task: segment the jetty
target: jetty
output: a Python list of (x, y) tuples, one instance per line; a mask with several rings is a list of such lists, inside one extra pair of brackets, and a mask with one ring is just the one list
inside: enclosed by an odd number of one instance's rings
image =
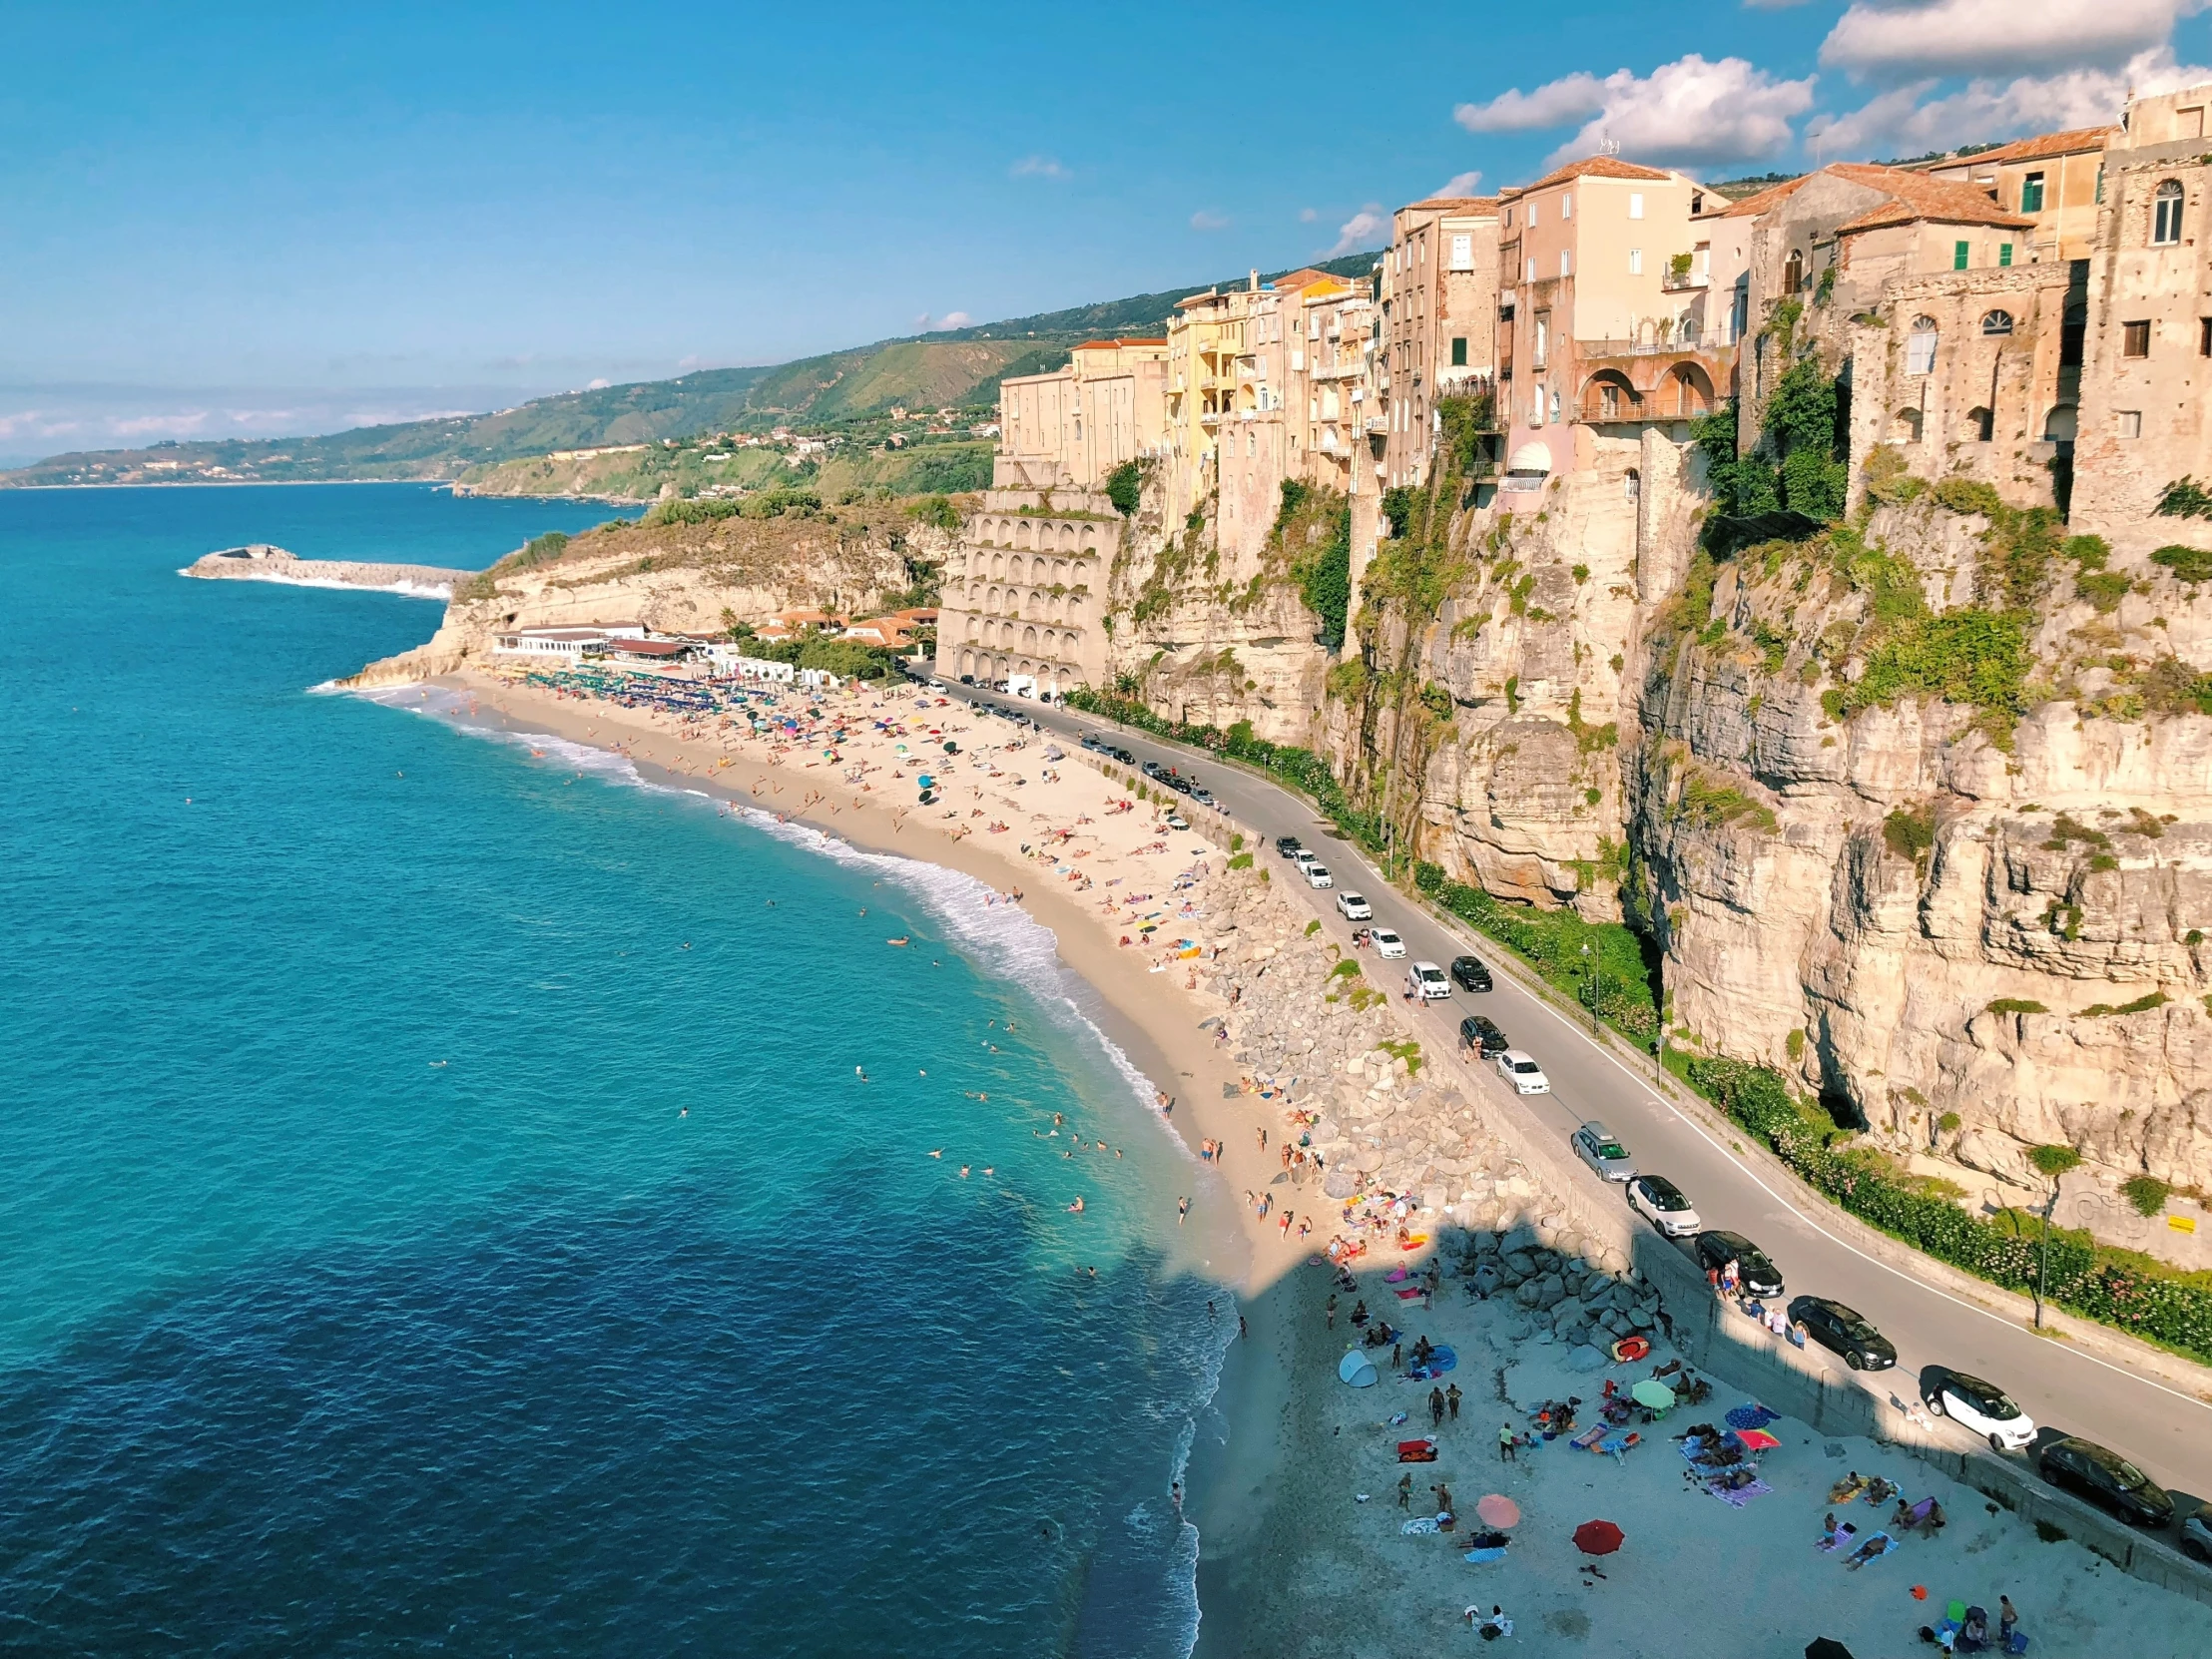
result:
[(210, 552), (180, 573), (195, 578), (263, 581), (316, 587), (358, 588), (450, 601), (456, 586), (476, 573), (470, 571), (413, 564), (351, 561), (305, 560), (274, 544), (251, 544)]

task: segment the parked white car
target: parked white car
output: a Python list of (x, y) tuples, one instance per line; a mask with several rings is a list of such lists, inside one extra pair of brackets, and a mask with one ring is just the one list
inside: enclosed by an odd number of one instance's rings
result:
[(1702, 1223), (1687, 1197), (1670, 1181), (1661, 1176), (1642, 1175), (1627, 1181), (1625, 1191), (1629, 1206), (1650, 1221), (1667, 1237), (1687, 1237), (1702, 1230)]
[(1333, 876), (1326, 866), (1317, 861), (1304, 864), (1305, 875), (1311, 886), (1318, 889), (1332, 888), (1334, 884)]
[(1344, 917), (1357, 921), (1372, 920), (1374, 912), (1371, 904), (1363, 895), (1347, 890), (1339, 893), (1335, 906)]
[(1406, 947), (1401, 937), (1388, 928), (1377, 927), (1370, 930), (1370, 939), (1380, 958), (1402, 958), (1407, 954)]
[(1522, 1095), (1549, 1092), (1548, 1078), (1530, 1055), (1518, 1049), (1508, 1049), (1497, 1057), (1496, 1066), (1499, 1074), (1513, 1086), (1517, 1093)]
[(1430, 961), (1416, 961), (1408, 969), (1406, 979), (1406, 991), (1420, 1001), (1449, 998), (1451, 992), (1450, 983), (1442, 969)]
[(1312, 849), (1301, 847), (1290, 853), (1291, 862), (1302, 871), (1319, 862), (1318, 856)]
[(1949, 1418), (1986, 1439), (1994, 1450), (2019, 1450), (2033, 1442), (2037, 1430), (2031, 1418), (1998, 1387), (1975, 1377), (1944, 1371), (1924, 1390), (1924, 1399), (1930, 1411)]

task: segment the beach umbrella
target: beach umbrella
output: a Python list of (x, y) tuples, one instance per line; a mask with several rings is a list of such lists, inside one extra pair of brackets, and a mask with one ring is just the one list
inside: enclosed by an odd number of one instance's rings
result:
[(1638, 1403), (1655, 1410), (1662, 1410), (1672, 1407), (1676, 1401), (1676, 1396), (1666, 1384), (1654, 1379), (1647, 1379), (1634, 1384), (1631, 1390), (1631, 1397)]
[(1624, 1535), (1619, 1527), (1608, 1520), (1599, 1519), (1585, 1522), (1574, 1531), (1573, 1540), (1578, 1549), (1585, 1554), (1596, 1556), (1609, 1554), (1619, 1549), (1624, 1541)]
[(1778, 1438), (1765, 1430), (1752, 1429), (1734, 1431), (1741, 1444), (1748, 1450), (1761, 1451), (1778, 1448), (1781, 1443)]
[(1493, 1493), (1481, 1497), (1476, 1504), (1476, 1514), (1486, 1525), (1501, 1529), (1510, 1528), (1518, 1523), (1521, 1514), (1517, 1505), (1510, 1497)]

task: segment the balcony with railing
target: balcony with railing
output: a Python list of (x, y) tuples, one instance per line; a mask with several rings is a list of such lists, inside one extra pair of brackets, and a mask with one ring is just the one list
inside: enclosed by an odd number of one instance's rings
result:
[(1683, 254), (1671, 257), (1662, 276), (1662, 290), (1670, 292), (1701, 290), (1710, 286), (1711, 279), (1709, 270), (1697, 270), (1694, 255)]

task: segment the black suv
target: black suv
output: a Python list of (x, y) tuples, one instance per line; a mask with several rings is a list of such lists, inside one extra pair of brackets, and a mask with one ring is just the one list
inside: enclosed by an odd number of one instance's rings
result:
[(1476, 956), (1460, 955), (1453, 959), (1449, 967), (1450, 977), (1462, 988), (1471, 992), (1488, 992), (1494, 988), (1490, 970)]
[(1506, 1036), (1496, 1024), (1484, 1016), (1474, 1015), (1463, 1018), (1458, 1029), (1462, 1046), (1475, 1049), (1481, 1058), (1488, 1059), (1504, 1052), (1510, 1045)]
[(1101, 751), (1120, 764), (1126, 766), (1135, 765), (1135, 756), (1124, 748), (1115, 747)]
[(1726, 1231), (1706, 1231), (1697, 1236), (1696, 1253), (1701, 1268), (1709, 1272), (1722, 1271), (1730, 1261), (1737, 1262), (1742, 1289), (1750, 1295), (1764, 1299), (1782, 1296), (1785, 1286), (1782, 1277), (1762, 1251), (1742, 1235)]
[(1854, 1309), (1828, 1298), (1801, 1296), (1790, 1303), (1787, 1316), (1794, 1323), (1803, 1322), (1811, 1339), (1840, 1355), (1852, 1370), (1877, 1371), (1895, 1368), (1898, 1360), (1894, 1346)]
[(1168, 770), (1156, 761), (1148, 760), (1143, 762), (1140, 770), (1146, 778), (1159, 782), (1165, 782), (1168, 777)]
[(1302, 849), (1302, 842), (1298, 836), (1285, 835), (1277, 838), (1275, 848), (1279, 856), (1288, 859)]
[(2077, 1436), (2067, 1436), (2044, 1444), (2038, 1455), (2039, 1470), (2045, 1480), (2082, 1497), (2133, 1525), (2163, 1529), (2172, 1521), (2176, 1506), (2170, 1495), (2119, 1454)]

